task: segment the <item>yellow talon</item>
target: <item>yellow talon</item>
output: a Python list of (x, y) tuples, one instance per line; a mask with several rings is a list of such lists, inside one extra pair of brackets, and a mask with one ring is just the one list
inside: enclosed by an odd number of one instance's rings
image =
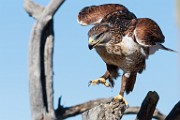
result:
[(123, 101), (127, 107), (128, 105), (128, 103), (123, 96), (119, 94), (118, 96), (117, 94), (116, 98), (115, 96), (113, 100), (116, 101), (123, 100)]
[(92, 85), (103, 84), (107, 87), (111, 87), (111, 86), (108, 82), (107, 83), (105, 78), (98, 78), (100, 79), (93, 80), (89, 82), (88, 86)]

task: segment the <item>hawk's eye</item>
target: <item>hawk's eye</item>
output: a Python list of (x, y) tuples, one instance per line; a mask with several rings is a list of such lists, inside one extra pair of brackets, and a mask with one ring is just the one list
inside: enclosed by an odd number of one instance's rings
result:
[(101, 33), (95, 37), (95, 40), (99, 39), (100, 36), (104, 34), (104, 32)]

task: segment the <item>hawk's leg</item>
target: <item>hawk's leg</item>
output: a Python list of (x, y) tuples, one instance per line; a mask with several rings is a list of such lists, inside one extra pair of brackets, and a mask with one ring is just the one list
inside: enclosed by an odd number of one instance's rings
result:
[(107, 70), (104, 75), (97, 79), (93, 80), (90, 81), (88, 85), (88, 86), (92, 85), (103, 84), (107, 87), (112, 87), (112, 85), (111, 84), (107, 82), (107, 78), (108, 80), (110, 78), (110, 74), (108, 70)]
[(126, 88), (126, 84), (128, 79), (127, 78), (124, 74), (122, 77), (121, 84), (121, 88), (119, 94), (116, 96), (115, 96), (113, 100), (116, 101), (122, 101), (120, 100), (124, 101), (125, 105), (128, 106), (128, 102), (126, 101), (124, 97), (124, 93)]
[(124, 98), (124, 92), (126, 91), (127, 94), (131, 92), (133, 90), (136, 79), (137, 73), (124, 73), (122, 77), (121, 83), (122, 81), (121, 85), (121, 88), (119, 93), (118, 96), (115, 97), (114, 100), (123, 100), (127, 106), (128, 104), (128, 103)]

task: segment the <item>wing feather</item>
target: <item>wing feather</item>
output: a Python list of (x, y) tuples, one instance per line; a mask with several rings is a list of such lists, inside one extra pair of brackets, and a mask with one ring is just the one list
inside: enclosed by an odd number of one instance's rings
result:
[(117, 10), (115, 11), (114, 11), (108, 14), (102, 19), (101, 23), (111, 23), (124, 24), (122, 23), (120, 22), (125, 19), (125, 20), (129, 20), (136, 19), (136, 17), (132, 12), (125, 10)]
[(103, 18), (108, 14), (114, 11), (120, 10), (119, 11), (123, 10), (128, 11), (128, 10), (125, 6), (118, 4), (103, 4), (105, 5), (95, 6), (89, 6), (84, 8), (79, 12), (78, 16), (78, 20), (77, 20), (79, 24), (83, 25), (87, 25), (100, 23)]
[(163, 43), (165, 38), (160, 28), (157, 23), (152, 20), (148, 18), (142, 18), (138, 19), (135, 30), (134, 31), (135, 37), (137, 42), (141, 45), (146, 47), (156, 45), (158, 43)]

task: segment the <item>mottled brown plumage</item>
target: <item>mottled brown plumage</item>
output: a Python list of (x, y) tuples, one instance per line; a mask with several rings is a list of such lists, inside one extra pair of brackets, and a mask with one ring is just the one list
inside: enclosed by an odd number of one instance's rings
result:
[[(87, 25), (100, 23), (103, 18), (108, 14), (114, 11), (123, 11), (121, 10), (125, 11), (129, 11), (128, 10), (125, 6), (118, 4), (103, 4), (105, 5), (93, 6), (89, 6), (84, 8), (79, 12), (78, 17), (78, 22), (82, 25)], [(132, 13), (131, 12), (132, 16), (134, 16), (134, 17), (136, 16)]]
[(135, 32), (134, 31), (136, 39), (138, 43), (144, 46), (149, 46), (156, 45), (156, 43), (163, 43), (165, 38), (164, 35), (163, 35), (161, 30), (157, 24), (158, 23), (156, 23), (152, 20), (148, 18), (142, 18), (138, 19), (138, 23), (137, 21)]
[[(148, 18), (136, 18), (136, 16), (125, 7), (121, 5), (113, 4), (105, 4), (107, 5), (93, 6), (87, 7), (81, 10), (78, 16), (79, 23), (84, 25), (95, 24), (88, 32), (89, 42), (89, 49), (95, 48), (97, 52), (102, 59), (107, 65), (107, 70), (103, 76), (96, 80), (90, 81), (90, 84), (94, 85), (101, 83), (108, 87), (113, 86), (114, 84), (113, 79), (116, 79), (118, 76), (118, 69), (122, 69), (123, 71), (121, 87), (119, 94), (123, 97), (125, 90), (127, 94), (133, 90), (136, 79), (137, 73), (141, 73), (145, 68), (146, 64), (146, 60), (148, 56), (154, 53), (160, 49), (171, 51), (174, 51), (160, 44), (164, 42), (164, 36), (159, 26), (152, 20)], [(110, 84), (105, 81), (109, 78)]]

